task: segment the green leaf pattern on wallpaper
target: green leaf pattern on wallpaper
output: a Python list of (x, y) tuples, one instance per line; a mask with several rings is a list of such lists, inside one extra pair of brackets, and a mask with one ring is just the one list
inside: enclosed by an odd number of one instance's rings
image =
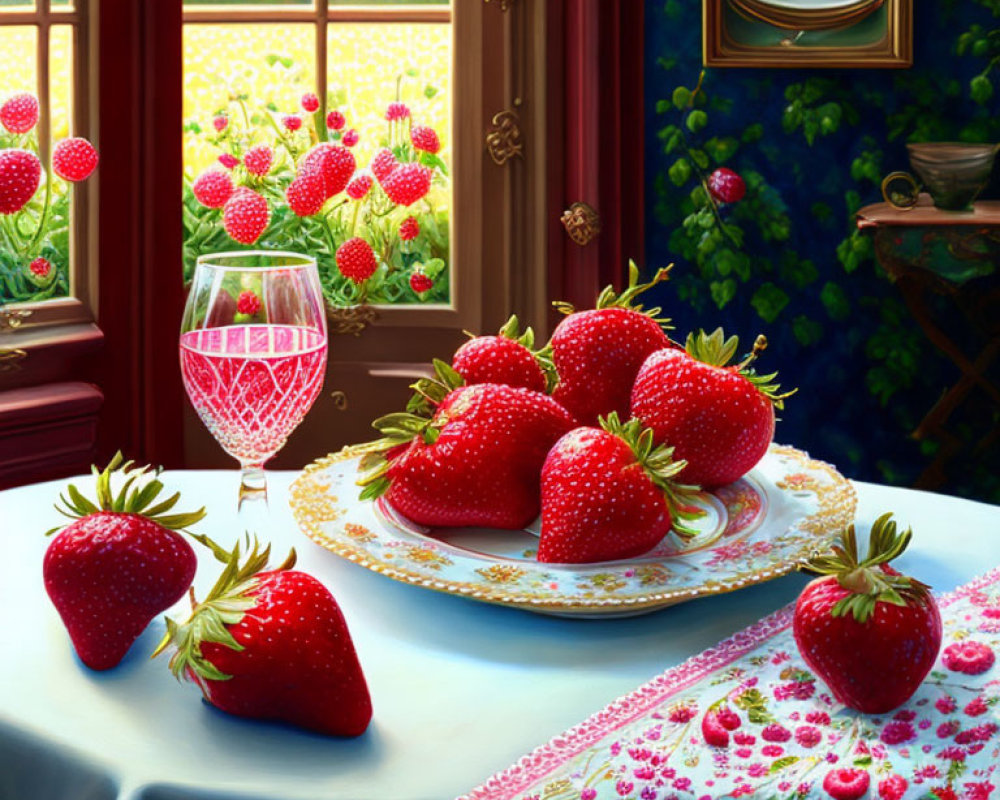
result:
[[(1000, 141), (1000, 116), (995, 82), (1000, 80), (1000, 0), (942, 0), (921, 11), (949, 20), (949, 36), (935, 43), (937, 64), (923, 64), (866, 82), (864, 70), (832, 74), (818, 71), (735, 70), (696, 72), (684, 45), (653, 56), (656, 136), (664, 168), (654, 177), (655, 219), (683, 269), (675, 269), (672, 292), (700, 318), (738, 304), (754, 311), (773, 338), (793, 342), (805, 359), (831, 335), (859, 336), (854, 320), (865, 315), (864, 340), (852, 343), (865, 378), (855, 391), (867, 391), (905, 438), (938, 397), (932, 395), (908, 396), (930, 361), (941, 361), (875, 263), (872, 240), (858, 232), (853, 217), (862, 205), (877, 200), (883, 175), (906, 164), (897, 162), (903, 143), (922, 141)], [(720, 203), (708, 189), (708, 176), (720, 167), (731, 167), (746, 181), (746, 196), (735, 204)], [(647, 6), (666, 20), (665, 31), (686, 29), (694, 14), (685, 1), (671, 0)], [(770, 100), (776, 92), (784, 97), (778, 125), (755, 111), (754, 99)], [(810, 229), (843, 233), (832, 254), (811, 245)], [(824, 140), (854, 141), (847, 163), (832, 163)], [(794, 185), (798, 199), (807, 194), (809, 202), (790, 211), (787, 200), (773, 183)], [(902, 474), (891, 458), (878, 459), (881, 478), (894, 483)], [(1000, 480), (991, 479), (971, 492), (1000, 498)], [(987, 24), (961, 24), (972, 9)], [(924, 441), (918, 451), (928, 456), (937, 445)], [(738, 85), (744, 98), (730, 99)], [(829, 187), (845, 186), (833, 195)]]

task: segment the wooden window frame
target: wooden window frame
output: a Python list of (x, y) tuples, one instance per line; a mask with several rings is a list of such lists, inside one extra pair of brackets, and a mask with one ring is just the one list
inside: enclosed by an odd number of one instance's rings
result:
[[(90, 89), (96, 62), (91, 44), (96, 12), (93, 0), (77, 0), (68, 8), (52, 7), (51, 0), (35, 0), (35, 10), (0, 10), (0, 27), (29, 26), (36, 28), (36, 88), (40, 111), (37, 129), (40, 156), (44, 165), (49, 165), (51, 148), (50, 89), (50, 34), (53, 27), (69, 25), (73, 34), (72, 134), (97, 141), (92, 123), (94, 102)], [(0, 305), (0, 333), (6, 334), (0, 340), (6, 347), (23, 347), (37, 337), (25, 336), (37, 328), (94, 322), (97, 313), (96, 239), (97, 223), (91, 209), (96, 207), (99, 177), (95, 176), (84, 183), (72, 186), (70, 268), (70, 292), (67, 297)], [(30, 371), (30, 359), (23, 368)]]
[[(330, 24), (371, 23), (451, 24), (452, 30), (452, 53), (456, 53), (456, 43), (476, 34), (481, 11), (466, 0), (454, 0), (451, 5), (365, 6), (337, 6), (326, 0), (314, 0), (313, 5), (240, 7), (222, 6), (183, 6), (182, 17), (183, 24), (311, 24), (315, 26), (315, 91), (321, 103), (320, 110), (325, 115), (328, 84), (328, 30)], [(376, 304), (380, 325), (387, 327), (461, 327), (476, 330), (482, 322), (478, 301), (482, 288), (479, 269), (462, 270), (463, 263), (480, 263), (478, 219), (467, 211), (475, 201), (477, 163), (470, 155), (475, 147), (453, 147), (452, 203), (449, 216), (450, 258), (450, 299), (448, 303), (430, 304)], [(452, 108), (469, 109), (479, 91), (478, 69), (455, 69), (457, 60), (453, 58), (451, 73)], [(451, 112), (451, 142), (459, 141), (458, 137), (474, 137), (478, 134)]]

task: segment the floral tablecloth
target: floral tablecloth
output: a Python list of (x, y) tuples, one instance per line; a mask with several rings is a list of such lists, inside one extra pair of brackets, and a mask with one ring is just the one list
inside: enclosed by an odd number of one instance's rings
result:
[[(893, 714), (868, 717), (841, 706), (800, 659), (791, 631), (792, 607), (786, 607), (715, 647), (666, 672), (525, 757), (466, 796), (464, 800), (711, 800), (740, 797), (795, 799), (832, 796), (822, 787), (827, 772), (846, 767), (867, 771), (870, 781), (866, 797), (893, 800), (935, 798), (946, 800), (1000, 798), (1000, 662), (1000, 567), (939, 600), (945, 629), (941, 657), (915, 696)], [(725, 705), (740, 717), (725, 746), (709, 746), (704, 739), (701, 725), (706, 713)], [(969, 644), (990, 667), (979, 674), (962, 673), (950, 653)]]

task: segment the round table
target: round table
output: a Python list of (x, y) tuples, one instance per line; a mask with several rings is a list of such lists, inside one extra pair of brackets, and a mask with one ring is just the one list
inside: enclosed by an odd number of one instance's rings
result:
[[(533, 749), (657, 674), (712, 645), (794, 599), (807, 579), (797, 574), (731, 594), (697, 600), (640, 617), (603, 620), (562, 619), (484, 604), (397, 583), (347, 562), (307, 540), (298, 530), (285, 501), (294, 473), (271, 473), (272, 543), (276, 556), (295, 545), (301, 569), (321, 579), (337, 598), (346, 617), (373, 696), (374, 718), (368, 732), (354, 740), (326, 738), (284, 726), (232, 718), (201, 701), (197, 687), (178, 684), (167, 670), (166, 657), (148, 659), (165, 626), (158, 617), (117, 668), (98, 674), (80, 664), (41, 582), (41, 561), (48, 542), (42, 533), (62, 520), (52, 507), (66, 480), (0, 492), (0, 523), (4, 545), (0, 591), (0, 630), (4, 642), (0, 662), (0, 798), (24, 800), (310, 800), (324, 797), (357, 800), (440, 800), (465, 793)], [(859, 533), (886, 509), (915, 529), (914, 543), (898, 566), (944, 592), (1000, 563), (1000, 508), (936, 494), (857, 483)], [(235, 511), (236, 472), (180, 471), (163, 473), (167, 489), (183, 491), (182, 509), (206, 506), (210, 515), (197, 527), (226, 546), (242, 533)], [(204, 556), (195, 589), (203, 596), (219, 569)], [(77, 484), (89, 493), (93, 481), (82, 477)]]

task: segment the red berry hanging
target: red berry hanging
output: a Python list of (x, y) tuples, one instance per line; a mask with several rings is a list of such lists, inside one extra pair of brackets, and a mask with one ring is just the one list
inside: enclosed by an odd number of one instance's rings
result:
[(221, 132), (225, 130), (228, 126), (229, 121), (227, 115), (218, 115), (213, 118), (213, 126), (217, 132)]
[(421, 294), (428, 291), (433, 287), (434, 283), (432, 279), (424, 273), (420, 271), (415, 271), (411, 275), (409, 281), (411, 289), (417, 294)]
[(0, 149), (0, 214), (12, 214), (18, 212), (31, 200), (39, 186), (41, 174), (41, 163), (35, 154), (21, 149)]
[(329, 112), (326, 118), (326, 124), (329, 129), (337, 131), (343, 129), (346, 124), (346, 119), (343, 113), (338, 110), (334, 110)]
[(290, 208), (296, 215), (302, 217), (315, 215), (320, 211), (325, 202), (326, 198), (323, 179), (319, 173), (307, 173), (298, 175), (291, 183), (286, 192), (286, 199)]
[(218, 162), (227, 169), (232, 170), (240, 163), (239, 159), (232, 155), (227, 153), (224, 153), (218, 157)]
[(412, 115), (407, 105), (401, 102), (391, 102), (387, 107), (385, 119), (389, 121), (393, 121), (408, 118)]
[(244, 166), (250, 174), (257, 176), (266, 176), (270, 170), (273, 160), (273, 151), (266, 145), (256, 145), (248, 150), (244, 157)]
[(380, 183), (384, 183), (391, 173), (400, 166), (392, 151), (387, 148), (381, 148), (372, 159), (370, 167), (372, 172)]
[(377, 270), (377, 260), (371, 247), (363, 238), (355, 237), (344, 242), (338, 249), (335, 257), (338, 268), (343, 275), (355, 283), (359, 284), (369, 278)]
[(29, 93), (20, 93), (12, 96), (0, 106), (0, 123), (10, 132), (16, 134), (22, 134), (30, 132), (38, 122), (39, 114), (39, 107), (37, 98)]
[(286, 115), (283, 119), (283, 126), (289, 131), (294, 132), (299, 130), (302, 126), (302, 119), (297, 115)]
[(71, 182), (76, 182), (84, 180), (90, 176), (98, 164), (98, 154), (90, 142), (80, 137), (73, 137), (60, 141), (55, 147), (52, 154), (52, 164), (53, 170), (59, 177)]
[(399, 236), (402, 241), (409, 241), (418, 237), (420, 232), (420, 227), (417, 219), (413, 216), (409, 216), (400, 224), (399, 231)]
[(373, 180), (371, 176), (365, 173), (360, 173), (354, 177), (346, 187), (346, 192), (349, 197), (354, 200), (361, 200), (368, 194), (373, 184)]
[(262, 306), (261, 301), (257, 294), (250, 290), (245, 290), (238, 295), (237, 306), (238, 313), (247, 315), (252, 317), (258, 313)]
[(270, 209), (265, 198), (256, 192), (244, 187), (237, 189), (226, 203), (223, 212), (223, 226), (232, 239), (243, 244), (253, 244), (265, 230), (270, 220)]
[(350, 129), (344, 133), (342, 140), (345, 146), (352, 147), (358, 143), (359, 139), (359, 133), (354, 129)]
[(193, 192), (197, 200), (203, 205), (210, 208), (221, 208), (233, 194), (234, 188), (232, 180), (229, 174), (217, 169), (209, 169), (202, 173), (193, 184)]
[(413, 127), (410, 134), (412, 143), (415, 149), (433, 154), (438, 153), (441, 147), (439, 138), (436, 132), (430, 127), (417, 125)]
[(319, 108), (320, 102), (317, 96), (311, 92), (306, 92), (301, 98), (301, 107), (308, 113), (315, 113)]
[(426, 196), (430, 189), (432, 172), (431, 168), (415, 163), (407, 163), (397, 168), (382, 182), (383, 188), (391, 201), (397, 205), (409, 206)]
[(32, 273), (40, 277), (47, 277), (51, 270), (51, 263), (43, 257), (38, 257), (30, 263), (29, 268)]
[(715, 170), (708, 179), (709, 190), (716, 201), (724, 203), (735, 203), (742, 199), (746, 192), (746, 185), (744, 179), (732, 170), (723, 167)]

